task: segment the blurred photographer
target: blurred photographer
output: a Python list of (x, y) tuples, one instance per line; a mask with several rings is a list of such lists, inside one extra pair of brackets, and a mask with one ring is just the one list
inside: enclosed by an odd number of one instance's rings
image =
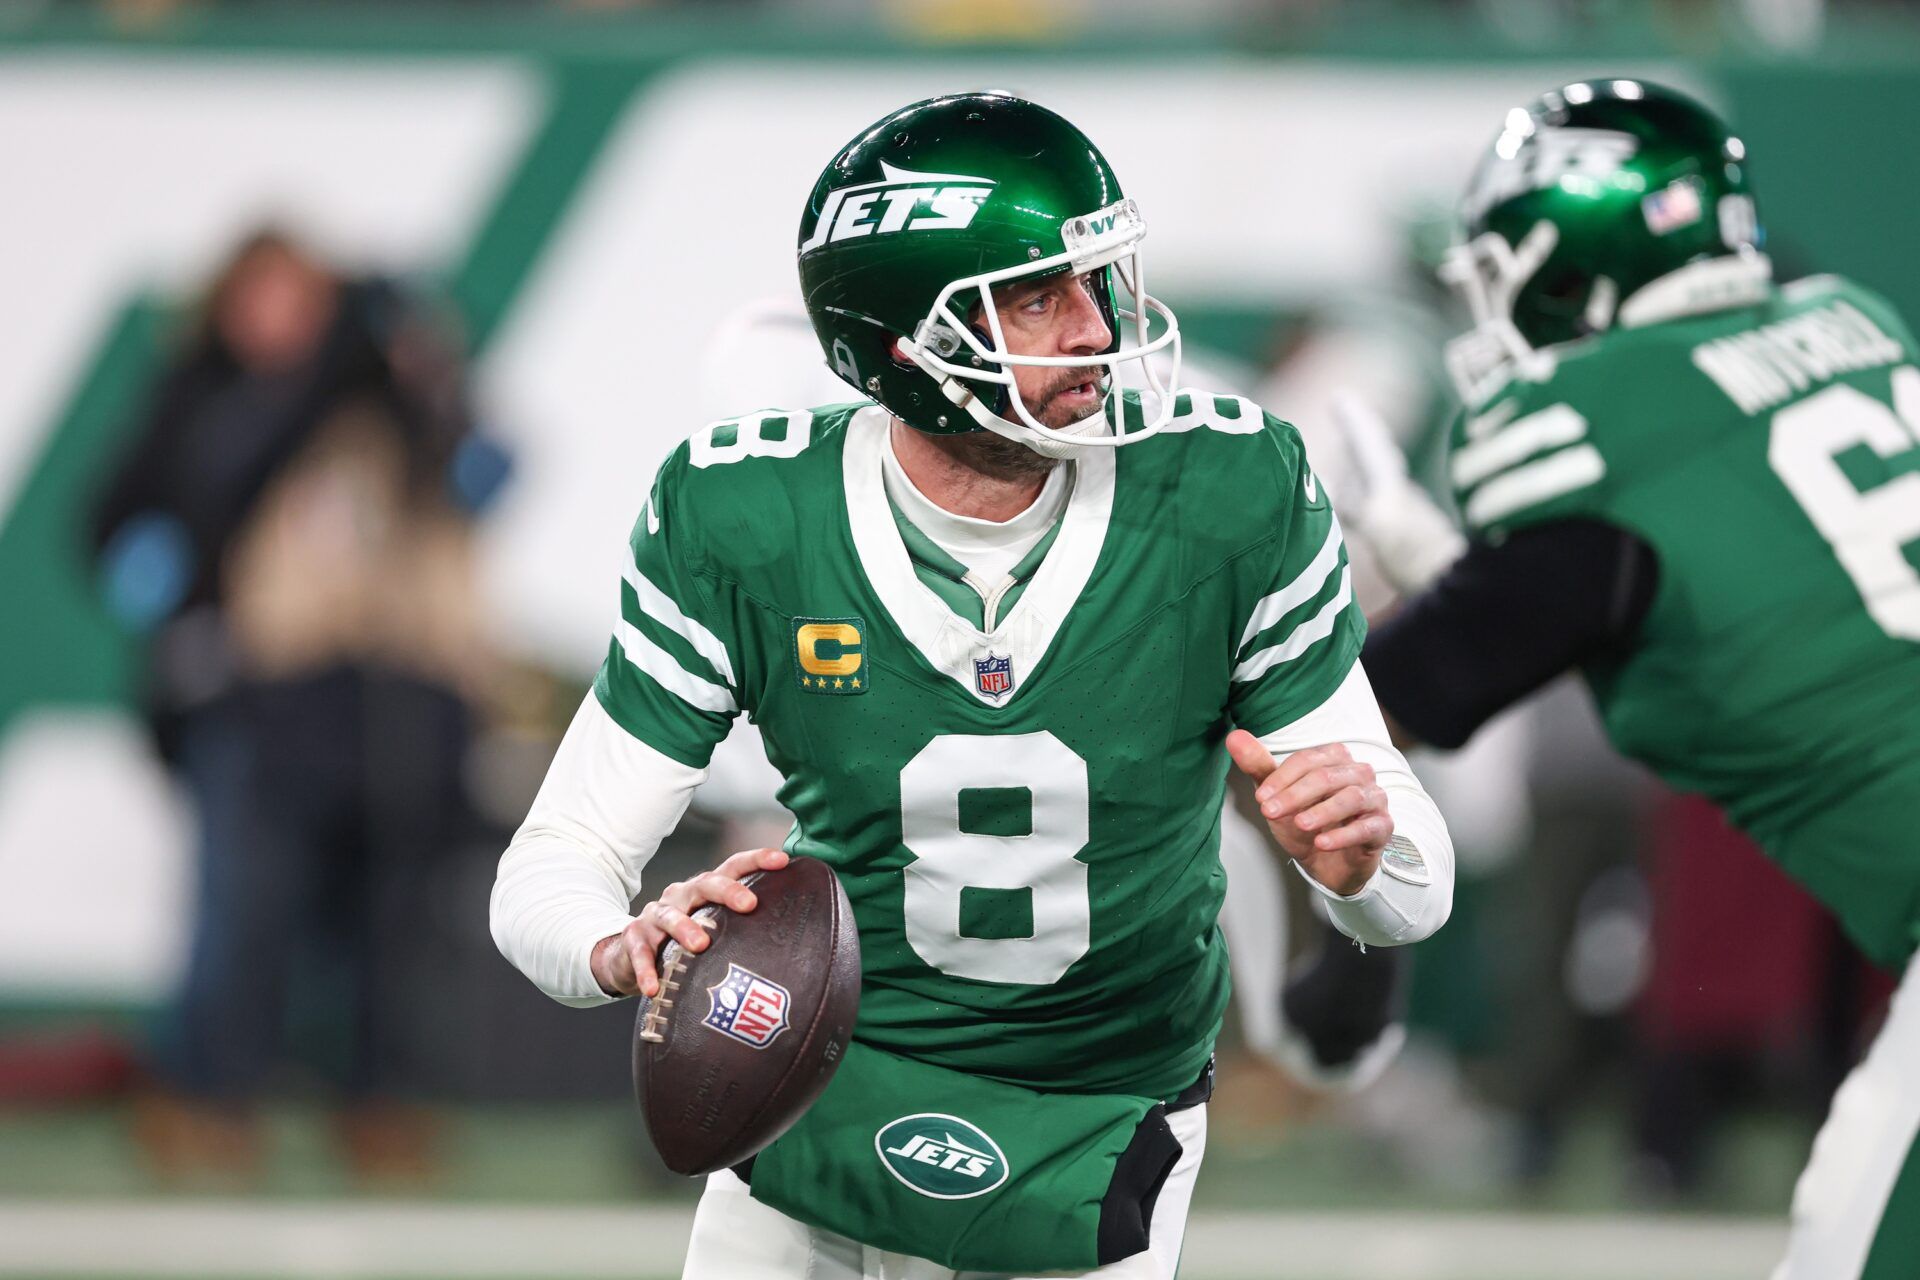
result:
[(199, 325), (163, 374), (93, 512), (92, 539), (108, 609), (146, 644), (145, 708), (160, 751), (191, 794), (200, 822), (197, 916), (184, 986), (158, 1046), (158, 1069), (172, 1096), (147, 1109), (141, 1133), (164, 1171), (208, 1164), (245, 1172), (259, 1155), (251, 1104), (279, 1065), (289, 1006), (330, 1005), (324, 1024), (347, 1026), (328, 1073), (352, 1105), (340, 1117), (347, 1152), (363, 1173), (423, 1168), (426, 1130), (416, 1113), (391, 1101), (408, 1089), (404, 1023), (395, 1006), (406, 990), (405, 919), (420, 906), (424, 878), (467, 820), (459, 773), (469, 734), (468, 698), (488, 663), (472, 594), (471, 519), (505, 476), (504, 458), (474, 435), (464, 396), (464, 369), (443, 323), (387, 280), (344, 277), (287, 235), (269, 228), (245, 239), (212, 284)]

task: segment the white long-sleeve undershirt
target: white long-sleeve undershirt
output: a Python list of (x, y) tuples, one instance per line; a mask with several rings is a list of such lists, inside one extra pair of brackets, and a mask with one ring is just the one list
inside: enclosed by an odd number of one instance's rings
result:
[[(548, 995), (565, 1004), (584, 1007), (611, 1002), (592, 975), (590, 960), (595, 943), (625, 928), (646, 864), (683, 815), (705, 772), (674, 760), (636, 740), (616, 723), (589, 692), (567, 732), (525, 822), (501, 859), (490, 907), (492, 936), (504, 956)], [(1399, 834), (1410, 838), (1428, 872), (1423, 885), (1384, 866), (1359, 893), (1343, 898), (1308, 878), (1336, 929), (1367, 945), (1398, 945), (1426, 937), (1440, 926), (1450, 910), (1454, 872), (1453, 850), (1437, 809), (1392, 742), (1358, 663), (1334, 695), (1314, 711), (1261, 739), (1277, 759), (1304, 747), (1343, 741), (1355, 758), (1373, 766)]]
[(611, 1002), (591, 972), (591, 953), (598, 940), (622, 931), (631, 919), (630, 903), (640, 891), (643, 870), (663, 840), (679, 822), (706, 771), (680, 763), (637, 740), (616, 723), (589, 690), (566, 733), (526, 819), (501, 859), (489, 909), (492, 936), (503, 955), (548, 995), (565, 1004), (585, 1007)]

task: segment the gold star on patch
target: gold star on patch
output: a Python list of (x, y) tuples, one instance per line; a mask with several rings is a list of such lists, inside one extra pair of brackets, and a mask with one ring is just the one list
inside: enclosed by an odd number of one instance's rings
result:
[(859, 679), (856, 677), (851, 679), (851, 687), (855, 688), (859, 688), (861, 683)]
[(833, 683), (835, 688), (843, 688), (845, 682), (839, 678), (835, 678)]

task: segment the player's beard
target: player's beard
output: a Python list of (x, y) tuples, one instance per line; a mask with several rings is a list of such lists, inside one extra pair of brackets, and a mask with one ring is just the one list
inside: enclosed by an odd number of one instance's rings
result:
[[(950, 438), (952, 454), (983, 474), (1005, 480), (1044, 478), (1059, 460), (1039, 453), (1025, 443), (989, 430)], [(1069, 427), (1087, 415), (1077, 415), (1072, 408), (1057, 403), (1061, 394), (1071, 388), (1090, 381), (1099, 386), (1099, 377), (1089, 378), (1084, 371), (1067, 371), (1038, 395), (1023, 398), (1031, 415), (1048, 428), (1057, 430)]]
[(942, 439), (941, 443), (949, 454), (980, 474), (999, 480), (1017, 481), (1045, 478), (1057, 464), (1057, 460), (1040, 454), (1021, 442), (987, 430)]
[[(986, 429), (963, 434), (928, 437), (945, 453), (983, 475), (1000, 480), (1015, 481), (1044, 479), (1058, 463), (1058, 459), (1041, 454), (1025, 443)], [(1034, 397), (1022, 397), (1034, 419), (1057, 431), (1081, 420), (1071, 407), (1056, 403), (1062, 392), (1091, 380), (1098, 386), (1101, 378), (1088, 378), (1085, 371), (1068, 370)]]

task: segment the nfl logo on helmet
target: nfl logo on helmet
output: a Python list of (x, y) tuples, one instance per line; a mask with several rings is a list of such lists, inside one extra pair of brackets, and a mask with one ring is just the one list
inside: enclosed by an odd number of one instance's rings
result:
[(708, 988), (710, 1008), (703, 1021), (706, 1026), (757, 1049), (764, 1048), (789, 1026), (790, 995), (787, 989), (731, 962), (727, 974), (720, 984)]
[(1006, 696), (1012, 689), (1011, 657), (989, 654), (985, 659), (975, 659), (976, 685), (981, 694), (996, 698)]

